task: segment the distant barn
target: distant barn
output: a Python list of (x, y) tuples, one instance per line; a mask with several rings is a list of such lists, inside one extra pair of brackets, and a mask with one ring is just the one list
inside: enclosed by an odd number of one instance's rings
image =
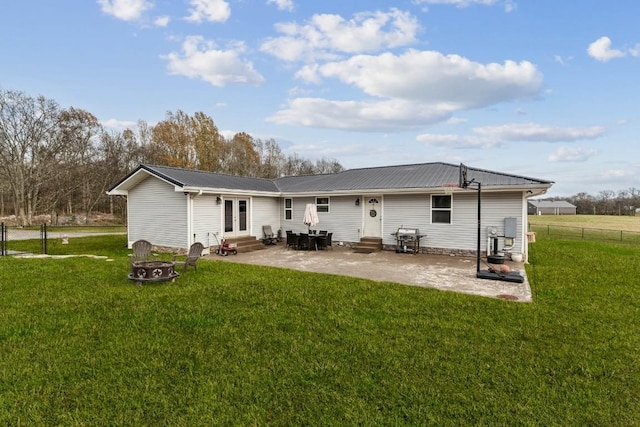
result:
[(576, 215), (576, 206), (566, 201), (533, 200), (528, 200), (528, 214), (533, 215)]

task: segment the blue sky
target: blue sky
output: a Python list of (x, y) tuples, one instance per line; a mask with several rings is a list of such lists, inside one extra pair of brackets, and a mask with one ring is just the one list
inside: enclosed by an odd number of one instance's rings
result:
[(227, 136), (242, 130), (262, 139), (274, 138), (286, 154), (297, 153), (306, 159), (334, 158), (347, 168), (443, 161), (556, 181), (548, 195), (563, 196), (640, 188), (640, 156), (637, 149), (640, 132), (640, 2), (634, 0), (603, 1), (511, 0), (379, 0), (360, 1), (326, 0), (24, 0), (4, 2), (0, 16), (0, 87), (54, 99), (63, 107), (82, 108), (96, 115), (105, 127), (122, 130), (143, 119), (152, 125), (165, 117), (166, 111), (205, 112)]

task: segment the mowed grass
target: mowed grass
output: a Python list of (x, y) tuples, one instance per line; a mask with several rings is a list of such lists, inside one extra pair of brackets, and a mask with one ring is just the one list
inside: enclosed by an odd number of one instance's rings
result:
[(51, 259), (0, 259), (0, 423), (7, 425), (428, 425), (640, 425), (640, 362), (638, 248), (610, 243), (539, 239), (531, 247), (532, 264), (527, 267), (535, 302), (525, 304), (388, 283), (207, 260), (173, 282), (136, 286), (125, 278), (128, 270), (124, 235), (77, 238), (63, 250), (110, 255), (114, 261), (85, 258)]
[(621, 230), (640, 233), (640, 216), (622, 216), (600, 215), (528, 215), (528, 221), (531, 227), (537, 227), (549, 225), (552, 226), (558, 226), (617, 231)]

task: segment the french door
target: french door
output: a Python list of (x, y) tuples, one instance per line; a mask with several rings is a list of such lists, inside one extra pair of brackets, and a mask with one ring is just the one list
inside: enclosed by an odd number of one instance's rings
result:
[(224, 203), (224, 233), (225, 237), (237, 237), (247, 235), (249, 234), (249, 200), (241, 198), (225, 198)]

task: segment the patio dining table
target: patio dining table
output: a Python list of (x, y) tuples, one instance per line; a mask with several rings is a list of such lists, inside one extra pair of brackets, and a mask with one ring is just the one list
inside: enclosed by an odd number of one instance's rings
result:
[(323, 247), (322, 241), (324, 240), (326, 244), (327, 234), (320, 234), (316, 232), (312, 232), (310, 233), (301, 233), (297, 234), (298, 240), (298, 248), (300, 249), (302, 241), (300, 241), (303, 236), (308, 236), (308, 245), (305, 245), (307, 250), (313, 249), (317, 251), (318, 249)]

